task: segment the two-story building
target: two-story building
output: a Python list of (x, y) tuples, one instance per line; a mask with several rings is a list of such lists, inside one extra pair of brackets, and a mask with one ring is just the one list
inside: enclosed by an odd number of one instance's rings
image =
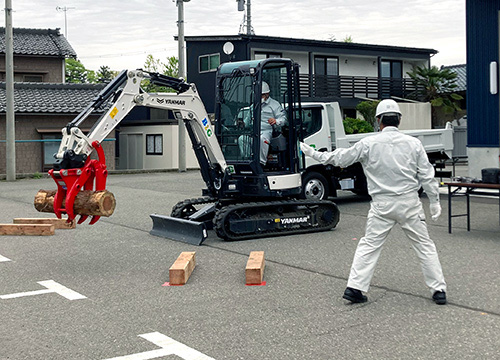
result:
[[(55, 160), (53, 156), (59, 146), (61, 135), (61, 129), (86, 107), (105, 85), (80, 84), (65, 84), (65, 58), (76, 57), (76, 53), (58, 29), (22, 29), (14, 28), (13, 32), (14, 54), (14, 91), (16, 170), (17, 174), (41, 173), (51, 168)], [(0, 177), (6, 173), (6, 89), (5, 82), (0, 82)], [(5, 28), (0, 28), (0, 81), (5, 81)], [(108, 168), (113, 169), (115, 165), (115, 145), (113, 141), (108, 141), (103, 144), (107, 157)], [(98, 113), (82, 124), (82, 129), (90, 129), (93, 120), (98, 117)]]
[(330, 101), (338, 101), (346, 114), (355, 117), (354, 107), (361, 101), (368, 99), (381, 99), (393, 97), (397, 100), (406, 98), (415, 88), (407, 73), (417, 66), (430, 66), (430, 59), (438, 51), (429, 49), (352, 43), (275, 37), (239, 34), (234, 36), (186, 36), (187, 62), (187, 80), (196, 84), (208, 111), (213, 113), (215, 97), (215, 73), (219, 65), (224, 62), (248, 60), (276, 57), (290, 58), (301, 65), (301, 93), (304, 100), (328, 99)]

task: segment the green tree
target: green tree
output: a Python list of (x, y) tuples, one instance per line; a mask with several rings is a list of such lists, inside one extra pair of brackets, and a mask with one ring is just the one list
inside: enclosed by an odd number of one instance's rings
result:
[(347, 134), (351, 134), (364, 133), (373, 132), (374, 130), (373, 126), (369, 123), (367, 121), (356, 118), (357, 119), (346, 117), (343, 121), (345, 132)]
[(80, 61), (76, 59), (71, 58), (67, 58), (65, 61), (65, 74), (66, 82), (71, 83), (86, 83), (87, 81), (88, 71)]
[[(144, 70), (150, 72), (154, 72), (173, 77), (178, 78), (178, 60), (175, 56), (167, 57), (165, 62), (163, 62), (159, 59), (154, 58), (150, 53), (146, 58), (144, 65)], [(175, 90), (165, 87), (161, 87), (150, 83), (149, 80), (144, 80), (142, 84), (143, 89), (148, 92), (174, 92)]]
[(344, 39), (343, 38), (343, 42), (349, 43), (353, 43), (353, 39), (351, 35), (346, 35)]
[(96, 71), (90, 70), (87, 69), (87, 82), (91, 84), (95, 84), (100, 82), (99, 81)]
[(379, 102), (380, 101), (361, 101), (356, 107), (356, 109), (371, 126), (375, 128), (376, 126), (376, 109)]
[(102, 82), (108, 82), (115, 78), (118, 74), (118, 72), (116, 71), (111, 70), (109, 66), (102, 65), (104, 66), (100, 66), (99, 70), (96, 73), (96, 75), (97, 81)]
[(66, 82), (71, 83), (88, 83), (93, 84), (105, 82), (108, 82), (115, 78), (118, 74), (118, 72), (110, 69), (109, 66), (100, 66), (99, 70), (95, 71), (84, 68), (86, 67), (78, 60), (69, 58), (65, 60), (66, 64), (66, 72), (65, 74)]
[(456, 83), (457, 74), (449, 69), (440, 69), (435, 66), (428, 68), (424, 66), (414, 68), (411, 72), (406, 73), (415, 83), (418, 89), (408, 97), (421, 101), (430, 102), (432, 106), (432, 116), (433, 124), (437, 123), (435, 108), (441, 107), (445, 113), (455, 113), (461, 110), (458, 102), (464, 98), (460, 95), (453, 92), (457, 86)]

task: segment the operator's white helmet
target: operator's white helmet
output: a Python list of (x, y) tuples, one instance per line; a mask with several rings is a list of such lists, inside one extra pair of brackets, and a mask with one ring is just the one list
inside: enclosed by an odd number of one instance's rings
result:
[(376, 109), (376, 116), (377, 118), (387, 114), (398, 114), (400, 117), (402, 114), (398, 105), (394, 100), (390, 99), (386, 99), (381, 101), (378, 105)]
[(270, 89), (268, 83), (263, 81), (262, 84), (262, 94), (265, 94), (270, 93)]

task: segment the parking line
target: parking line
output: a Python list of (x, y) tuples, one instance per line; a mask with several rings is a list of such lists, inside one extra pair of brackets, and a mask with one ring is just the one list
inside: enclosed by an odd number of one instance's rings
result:
[(36, 282), (48, 289), (25, 292), (16, 293), (12, 294), (0, 295), (0, 299), (10, 299), (28, 296), (30, 296), (51, 293), (56, 293), (64, 297), (69, 300), (87, 299), (86, 297), (52, 280), (45, 281)]
[(4, 257), (5, 256), (0, 255), (0, 262), (5, 262), (12, 261), (8, 258)]
[(145, 334), (137, 335), (147, 340), (160, 347), (160, 349), (139, 353), (106, 359), (104, 360), (147, 360), (170, 355), (175, 355), (185, 360), (216, 360), (173, 339), (158, 332), (153, 332)]

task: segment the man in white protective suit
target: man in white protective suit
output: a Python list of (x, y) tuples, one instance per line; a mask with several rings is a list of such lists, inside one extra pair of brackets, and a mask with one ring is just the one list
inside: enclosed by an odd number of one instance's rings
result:
[[(270, 87), (266, 82), (262, 82), (261, 107), (261, 131), (260, 138), (261, 142), (260, 159), (260, 163), (264, 166), (266, 163), (273, 131), (273, 126), (277, 126), (280, 127), (286, 124), (286, 112), (278, 101), (270, 97)], [(241, 136), (238, 140), (239, 147), (242, 154), (248, 154), (250, 151), (249, 147), (251, 143), (248, 136)], [(245, 119), (245, 126), (248, 126), (249, 118), (249, 113)]]
[(355, 303), (367, 302), (367, 297), (361, 292), (367, 292), (383, 245), (390, 231), (396, 223), (400, 225), (411, 242), (420, 262), (426, 285), (430, 288), (433, 301), (440, 305), (446, 304), (446, 285), (441, 266), (434, 242), (429, 237), (423, 208), (417, 192), (422, 187), (429, 198), (431, 216), (434, 221), (441, 215), (441, 209), (437, 182), (434, 177), (435, 172), (419, 139), (401, 133), (398, 128), (401, 118), (401, 112), (396, 101), (387, 99), (380, 102), (376, 110), (376, 118), (380, 125), (381, 132), (375, 135), (365, 137), (349, 148), (337, 149), (332, 152), (318, 152), (305, 143), (301, 143), (301, 148), (304, 154), (324, 164), (331, 164), (341, 167), (346, 167), (357, 162), (361, 163), (367, 179), (368, 191), (372, 199), (367, 219), (365, 234), (359, 241), (354, 257), (346, 289), (343, 298)]

